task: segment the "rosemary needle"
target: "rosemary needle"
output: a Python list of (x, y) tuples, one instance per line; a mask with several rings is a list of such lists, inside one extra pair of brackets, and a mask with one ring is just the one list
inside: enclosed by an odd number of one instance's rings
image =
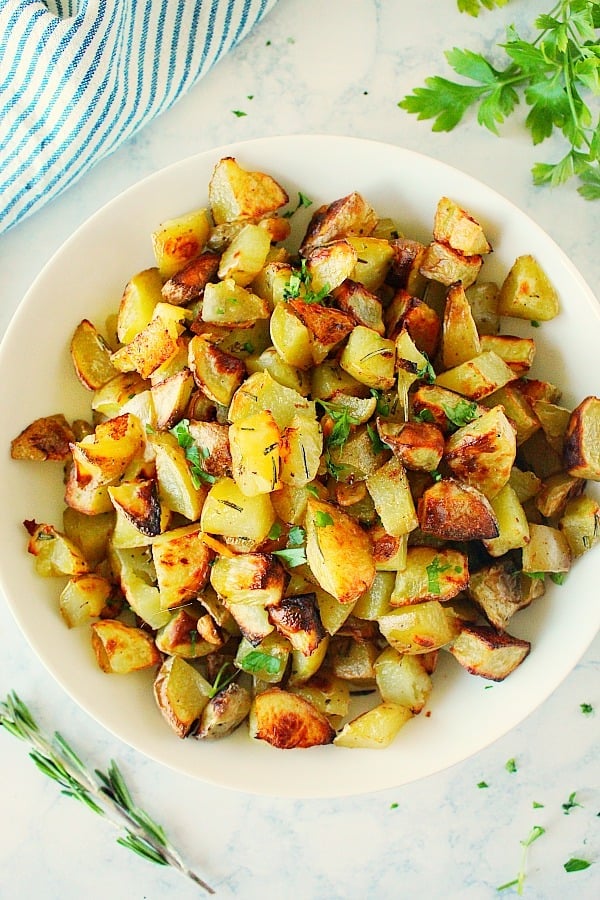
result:
[(126, 847), (147, 860), (163, 866), (171, 866), (209, 893), (214, 895), (214, 890), (185, 864), (177, 851), (168, 839), (162, 827), (135, 803), (116, 762), (112, 760), (106, 773), (97, 769), (91, 772), (64, 738), (57, 731), (51, 739), (44, 736), (29, 709), (15, 692), (11, 692), (0, 704), (0, 725), (8, 732), (31, 746), (30, 757), (40, 771), (59, 784), (64, 795), (77, 799), (97, 814), (105, 816), (115, 826), (125, 832), (116, 840), (120, 845)]

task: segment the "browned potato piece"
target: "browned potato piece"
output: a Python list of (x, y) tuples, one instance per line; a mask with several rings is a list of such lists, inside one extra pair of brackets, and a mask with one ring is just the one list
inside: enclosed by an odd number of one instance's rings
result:
[(530, 255), (523, 255), (516, 259), (501, 287), (498, 299), (498, 313), (503, 316), (510, 316), (537, 321), (545, 321), (553, 318), (559, 313), (559, 303), (558, 296), (554, 287), (538, 262)]
[(544, 481), (535, 499), (535, 505), (545, 518), (550, 518), (562, 514), (568, 501), (577, 498), (582, 494), (585, 487), (585, 481), (580, 478), (576, 478), (565, 473), (561, 472), (552, 475)]
[(73, 335), (70, 346), (71, 355), (76, 375), (83, 386), (90, 390), (96, 390), (117, 374), (111, 362), (111, 351), (105, 340), (92, 323), (85, 318), (79, 323)]
[(211, 698), (202, 711), (198, 727), (193, 736), (200, 739), (213, 740), (228, 736), (246, 719), (251, 707), (251, 694), (246, 688), (234, 682), (230, 684)]
[(207, 240), (210, 227), (206, 209), (198, 209), (162, 223), (151, 235), (154, 254), (157, 266), (163, 279), (168, 279), (176, 272), (184, 267), (189, 260), (197, 256), (203, 248)]
[(516, 454), (516, 441), (515, 432), (501, 406), (496, 406), (474, 421), (460, 428), (447, 439), (444, 457), (444, 461), (456, 477), (480, 491), (489, 499), (495, 496), (508, 481)]
[(515, 427), (517, 444), (520, 445), (531, 437), (540, 427), (540, 421), (528, 400), (518, 388), (514, 382), (506, 385), (482, 400), (483, 405), (489, 407), (502, 406), (507, 417)]
[(230, 476), (232, 464), (231, 453), (229, 443), (229, 429), (227, 425), (211, 422), (191, 421), (189, 427), (190, 433), (201, 450), (201, 467), (206, 473), (215, 477)]
[(381, 524), (377, 522), (368, 529), (373, 548), (373, 557), (377, 571), (394, 572), (404, 567), (406, 561), (407, 535), (397, 536), (388, 534)]
[(162, 287), (162, 298), (167, 302), (178, 305), (185, 305), (201, 297), (206, 285), (214, 280), (218, 270), (220, 258), (220, 254), (210, 251), (205, 251), (189, 262), (169, 279)]
[(483, 349), (469, 303), (462, 283), (450, 285), (447, 293), (442, 328), (442, 346), (441, 353), (443, 366), (447, 369), (457, 366), (477, 356)]
[(524, 661), (531, 649), (530, 642), (516, 638), (506, 633), (500, 634), (489, 626), (471, 626), (463, 628), (460, 634), (449, 647), (450, 652), (460, 664), (472, 674), (494, 681), (502, 681)]
[(600, 399), (594, 396), (587, 396), (573, 411), (569, 420), (565, 436), (564, 457), (566, 468), (570, 475), (595, 481), (600, 481)]
[(70, 456), (70, 443), (75, 440), (72, 429), (62, 413), (37, 419), (25, 428), (18, 436), (11, 441), (11, 457), (15, 459), (39, 461), (50, 460), (67, 460)]
[(347, 240), (336, 240), (331, 243), (314, 248), (307, 256), (307, 270), (310, 277), (310, 284), (313, 291), (317, 292), (324, 291), (329, 293), (337, 287), (347, 278), (354, 277), (358, 256), (357, 252)]
[(172, 529), (157, 537), (152, 544), (152, 555), (155, 567), (161, 599), (161, 608), (165, 609), (182, 605), (197, 596), (203, 589), (208, 581), (213, 554), (202, 539), (202, 533), (199, 525), (191, 525)]
[(153, 687), (155, 699), (164, 718), (179, 737), (184, 739), (189, 733), (209, 701), (211, 686), (193, 666), (178, 657), (169, 657), (163, 663), (156, 677)]
[(479, 280), (469, 287), (466, 292), (473, 316), (480, 336), (497, 334), (500, 326), (499, 316), (497, 308), (499, 288), (496, 283)]
[(499, 532), (497, 518), (489, 501), (481, 491), (471, 485), (461, 483), (455, 479), (443, 478), (425, 490), (418, 501), (418, 512), (419, 526), (423, 532), (447, 540), (483, 540), (497, 537)]
[[(163, 310), (164, 316), (156, 313), (145, 328), (138, 332), (132, 340), (110, 356), (111, 362), (115, 369), (125, 372), (134, 370), (138, 372), (142, 378), (147, 379), (157, 370), (178, 354), (180, 347), (178, 339), (182, 329), (175, 319), (166, 317), (167, 313)], [(171, 305), (170, 310), (179, 309)], [(163, 303), (164, 308), (170, 306)]]
[(233, 395), (242, 383), (246, 375), (246, 369), (243, 362), (231, 354), (224, 352), (210, 339), (210, 335), (195, 335), (191, 340), (188, 347), (189, 359), (189, 365), (197, 385), (207, 397), (216, 403), (226, 406), (230, 404)]
[(262, 740), (280, 749), (304, 748), (331, 743), (335, 735), (334, 729), (325, 716), (301, 696), (276, 688), (271, 688), (255, 695), (250, 712), (250, 736)]
[(543, 580), (533, 581), (520, 573), (513, 561), (509, 558), (503, 558), (471, 574), (467, 593), (492, 626), (499, 631), (504, 631), (513, 614), (530, 604), (535, 596), (523, 589), (523, 581), (538, 585), (543, 590)]
[(195, 384), (191, 371), (187, 367), (151, 386), (151, 392), (156, 418), (156, 429), (161, 430), (168, 429), (182, 418), (190, 400)]
[(223, 645), (223, 637), (209, 614), (199, 615), (200, 607), (194, 604), (177, 610), (164, 625), (159, 628), (156, 635), (156, 645), (162, 653), (187, 659), (197, 659), (213, 653)]
[(412, 295), (403, 288), (399, 288), (385, 312), (386, 336), (394, 340), (405, 328), (418, 350), (426, 353), (429, 358), (433, 359), (437, 351), (440, 337), (441, 325), (439, 315), (434, 309), (421, 299)]
[(228, 557), (218, 557), (210, 569), (210, 582), (221, 599), (253, 604), (265, 607), (279, 606), (282, 598), (285, 580), (285, 572), (279, 560), (270, 554), (260, 553), (247, 553)]
[(485, 236), (482, 226), (465, 210), (454, 201), (444, 196), (438, 202), (434, 218), (433, 231), (434, 238), (467, 255), (484, 254), (491, 252), (491, 247)]
[(389, 242), (394, 254), (389, 275), (390, 283), (397, 287), (403, 288), (411, 294), (416, 295), (421, 294), (427, 282), (425, 278), (419, 271), (427, 251), (426, 245), (411, 239), (400, 237)]
[(444, 452), (444, 438), (441, 430), (434, 425), (426, 423), (396, 423), (377, 418), (377, 429), (382, 442), (392, 448), (394, 454), (402, 463), (408, 469), (431, 472), (437, 469)]
[(346, 235), (371, 235), (377, 223), (377, 216), (375, 212), (365, 199), (358, 192), (354, 192), (329, 204), (319, 207), (312, 216), (300, 248), (300, 254), (305, 255), (313, 249), (328, 243)]
[(208, 188), (209, 203), (214, 220), (217, 225), (245, 217), (256, 218), (275, 211), (285, 205), (289, 198), (284, 189), (269, 175), (259, 172), (251, 172), (242, 168), (233, 157), (225, 157), (216, 164)]
[(390, 606), (401, 607), (433, 600), (443, 602), (452, 598), (466, 588), (469, 580), (468, 560), (465, 554), (452, 548), (439, 549), (425, 546), (412, 546), (408, 548), (405, 568), (397, 572), (394, 588), (390, 598)]
[(371, 329), (358, 325), (352, 329), (340, 358), (340, 364), (343, 369), (360, 382), (374, 389), (385, 390), (393, 388), (395, 380), (395, 361), (396, 355), (394, 342), (383, 337)]
[(74, 576), (88, 572), (89, 567), (78, 546), (63, 534), (49, 524), (39, 524), (32, 520), (26, 520), (23, 524), (30, 536), (27, 547), (28, 552), (35, 557), (35, 568), (37, 573), (44, 577), (63, 576), (61, 575)]
[(113, 589), (109, 581), (100, 575), (92, 573), (83, 573), (72, 577), (61, 593), (59, 604), (60, 613), (70, 629), (71, 628), (88, 623), (90, 619), (99, 616), (107, 605)]
[(498, 557), (512, 550), (521, 548), (529, 542), (529, 528), (526, 514), (514, 489), (508, 483), (493, 497), (490, 502), (498, 523), (498, 536), (494, 538), (483, 540), (484, 545), (489, 554), (494, 557)]
[[(378, 649), (374, 640), (355, 640), (351, 637), (346, 637), (338, 633), (331, 640), (328, 651), (325, 665), (336, 677), (349, 681), (354, 688), (370, 688), (375, 686), (375, 673), (374, 664), (378, 654)], [(370, 627), (374, 624), (369, 622), (362, 623)]]
[(161, 655), (155, 644), (153, 637), (145, 631), (139, 628), (126, 625), (118, 620), (105, 619), (91, 624), (92, 634), (92, 646), (101, 670), (107, 673), (126, 674), (158, 665), (162, 660)]
[(143, 479), (134, 481), (125, 481), (118, 485), (109, 487), (108, 492), (115, 509), (123, 514), (128, 521), (146, 538), (150, 538), (160, 534), (162, 522), (162, 512), (159, 499), (156, 479)]
[(157, 266), (137, 273), (132, 277), (125, 287), (119, 307), (117, 318), (117, 336), (120, 343), (127, 344), (141, 331), (146, 327), (152, 318), (156, 305), (161, 300), (162, 278)]
[(283, 598), (277, 607), (272, 607), (269, 611), (269, 616), (278, 631), (288, 638), (293, 648), (299, 651), (305, 656), (310, 656), (315, 651), (326, 634), (321, 621), (319, 609), (314, 592)]
[[(307, 503), (306, 520), (306, 553), (309, 565), (320, 586), (341, 603), (348, 604), (356, 600), (371, 584), (375, 576), (375, 565), (373, 561), (369, 537), (352, 517), (332, 504), (310, 497)], [(348, 559), (352, 559), (352, 566), (348, 565)]]
[(385, 328), (382, 316), (382, 305), (377, 295), (370, 291), (362, 284), (348, 278), (331, 292), (340, 310), (351, 316), (355, 324), (359, 324), (372, 329), (381, 335), (385, 334)]
[(417, 714), (422, 711), (432, 690), (432, 681), (421, 656), (400, 654), (392, 647), (386, 647), (375, 661), (376, 682), (384, 701), (395, 703), (410, 709), (413, 714)]
[(537, 401), (544, 401), (548, 403), (557, 404), (561, 397), (561, 392), (559, 388), (551, 383), (536, 379), (525, 377), (521, 377), (514, 385), (523, 393), (533, 407)]
[(307, 329), (310, 334), (312, 355), (315, 364), (321, 363), (331, 350), (345, 339), (352, 331), (355, 326), (352, 317), (342, 311), (316, 304), (308, 304), (301, 300), (290, 300), (288, 306)]
[(420, 266), (420, 273), (427, 278), (449, 286), (454, 283), (460, 281), (465, 289), (474, 283), (479, 273), (483, 261), (481, 255), (466, 255), (444, 243), (435, 240), (429, 244)]
[(293, 692), (300, 695), (315, 707), (318, 711), (327, 716), (343, 716), (347, 715), (350, 702), (350, 690), (349, 683), (327, 671), (321, 669), (307, 680), (300, 683), (292, 682), (292, 676), (288, 683)]

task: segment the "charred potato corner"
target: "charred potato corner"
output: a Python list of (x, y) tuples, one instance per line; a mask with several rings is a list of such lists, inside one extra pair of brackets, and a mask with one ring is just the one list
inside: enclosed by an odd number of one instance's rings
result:
[(544, 321), (559, 314), (559, 297), (533, 256), (520, 255), (500, 285), (480, 274), (492, 248), (476, 218), (449, 197), (439, 199), (428, 244), (402, 233), (402, 222), (381, 217), (358, 192), (315, 209), (299, 247), (290, 247), (290, 218), (312, 202), (300, 193), (298, 206), (269, 174), (246, 171), (231, 157), (217, 162), (208, 189), (208, 205), (158, 225), (151, 238), (155, 265), (132, 275), (106, 324), (81, 320), (70, 339), (74, 372), (91, 397), (89, 421), (69, 421), (64, 410), (36, 420), (11, 442), (15, 460), (58, 461), (65, 466), (65, 509), (61, 525), (26, 520), (28, 547), (40, 576), (61, 578), (56, 605), (68, 628), (86, 628), (101, 671), (117, 675), (148, 669), (158, 710), (178, 737), (215, 740), (245, 724), (251, 737), (285, 750), (332, 743), (342, 747), (383, 748), (428, 704), (441, 651), (471, 674), (502, 682), (533, 649), (519, 634), (517, 613), (543, 595), (548, 578), (561, 583), (574, 561), (600, 541), (600, 505), (586, 489), (587, 481), (600, 481), (600, 398), (589, 395), (574, 409), (562, 407), (560, 387), (534, 377), (535, 338), (511, 335), (510, 320)]

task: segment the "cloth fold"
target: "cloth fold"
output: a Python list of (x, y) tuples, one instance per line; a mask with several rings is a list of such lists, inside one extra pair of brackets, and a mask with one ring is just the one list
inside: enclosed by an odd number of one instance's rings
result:
[(0, 0), (0, 232), (6, 231), (60, 193), (157, 115), (168, 108), (259, 22), (278, 0)]

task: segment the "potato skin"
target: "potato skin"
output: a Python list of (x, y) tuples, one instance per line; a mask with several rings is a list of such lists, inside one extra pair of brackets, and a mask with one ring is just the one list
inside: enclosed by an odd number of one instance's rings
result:
[(49, 416), (38, 418), (24, 429), (18, 436), (11, 441), (11, 458), (16, 459), (41, 461), (48, 460), (67, 460), (70, 455), (70, 444), (75, 438), (72, 430), (63, 413)]
[(331, 743), (335, 735), (335, 731), (325, 716), (319, 712), (314, 706), (302, 697), (277, 688), (272, 688), (255, 695), (250, 714), (251, 718), (251, 735), (280, 749), (308, 748), (313, 746)]

